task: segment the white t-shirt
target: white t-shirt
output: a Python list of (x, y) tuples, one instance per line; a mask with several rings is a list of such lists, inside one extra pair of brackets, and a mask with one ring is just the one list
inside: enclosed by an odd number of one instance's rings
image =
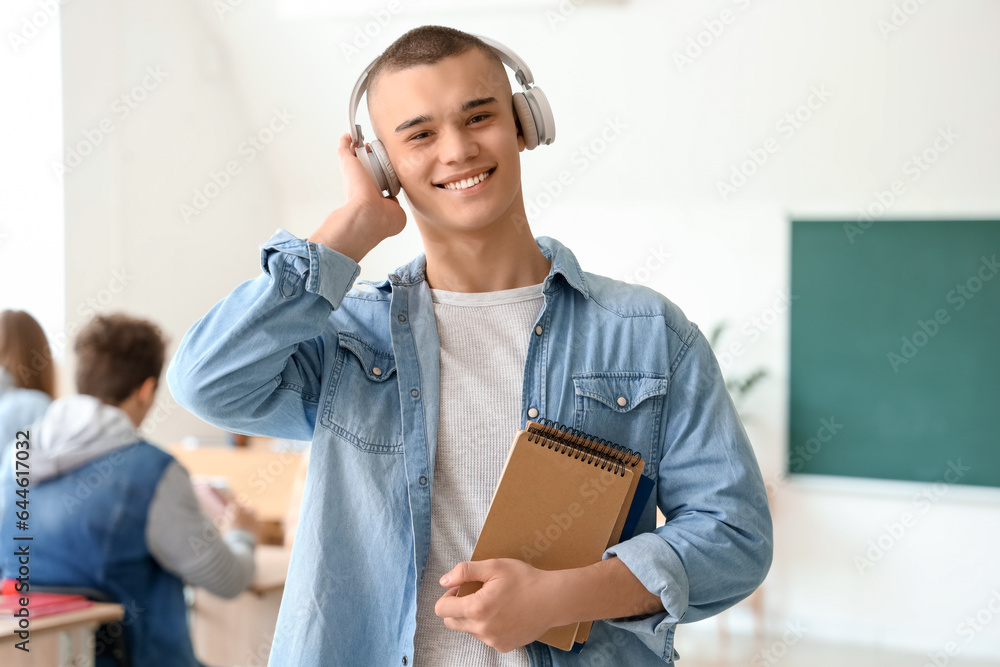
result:
[(528, 667), (528, 657), (524, 647), (502, 654), (465, 632), (448, 629), (434, 611), (435, 602), (448, 590), (437, 582), (443, 574), (471, 556), (516, 429), (520, 426), (525, 361), (533, 328), (544, 302), (541, 284), (491, 292), (469, 293), (431, 289), (440, 344), (440, 408), (431, 505), (431, 536), (429, 556), (418, 597), (414, 666), (443, 667)]

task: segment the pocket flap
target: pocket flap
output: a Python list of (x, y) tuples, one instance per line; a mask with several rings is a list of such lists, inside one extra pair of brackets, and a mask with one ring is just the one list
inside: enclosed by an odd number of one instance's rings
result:
[(395, 371), (396, 366), (394, 356), (390, 353), (379, 351), (372, 347), (355, 334), (348, 332), (340, 332), (338, 336), (339, 346), (350, 351), (360, 364), (366, 375), (372, 382), (382, 382), (388, 379)]
[(580, 374), (574, 374), (573, 379), (576, 394), (596, 400), (618, 412), (628, 412), (649, 397), (666, 394), (668, 382), (665, 376), (650, 373), (622, 371), (618, 372), (600, 372)]

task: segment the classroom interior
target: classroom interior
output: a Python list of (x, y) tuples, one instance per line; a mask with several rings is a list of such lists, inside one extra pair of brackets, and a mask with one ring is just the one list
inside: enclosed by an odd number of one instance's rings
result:
[[(53, 347), (60, 395), (73, 394), (72, 332), (95, 313), (122, 311), (157, 322), (169, 336), (168, 359), (189, 327), (239, 284), (261, 273), (259, 246), (279, 227), (304, 239), (344, 200), (335, 144), (348, 127), (348, 95), (360, 70), (398, 36), (419, 24), (440, 24), (494, 37), (524, 58), (553, 107), (559, 136), (552, 145), (521, 153), (523, 197), (534, 236), (552, 236), (573, 249), (584, 270), (651, 287), (675, 302), (706, 334), (717, 331), (714, 348), (725, 378), (736, 381), (733, 394), (767, 485), (774, 526), (774, 560), (760, 590), (719, 616), (678, 627), (675, 646), (684, 667), (774, 666), (975, 667), (1000, 664), (1000, 428), (988, 434), (981, 478), (941, 483), (966, 431), (935, 431), (941, 475), (912, 478), (792, 469), (795, 456), (823, 459), (819, 445), (791, 430), (793, 396), (793, 221), (826, 221), (843, 229), (843, 247), (861, 247), (889, 225), (917, 220), (993, 222), (976, 253), (1000, 253), (1000, 40), (1000, 4), (983, 0), (947, 4), (907, 0), (783, 1), (519, 0), (476, 3), (304, 0), (59, 3), (9, 0), (0, 12), (3, 27), (0, 162), (0, 308), (24, 308), (40, 321)], [(231, 601), (189, 589), (189, 621), (198, 657), (211, 664), (266, 665), (290, 553), (286, 529), (301, 493), (307, 443), (260, 438), (240, 442), (176, 405), (162, 377), (157, 402), (142, 426), (148, 440), (173, 452), (193, 473), (225, 477), (233, 488), (245, 489), (263, 523), (254, 587)], [(360, 279), (377, 280), (423, 251), (416, 227), (410, 224), (362, 259)], [(1000, 339), (1000, 281), (984, 281), (965, 313), (979, 312), (987, 327), (969, 334), (972, 347)], [(987, 348), (968, 401), (988, 414), (1000, 405), (997, 356)], [(951, 285), (869, 284), (868, 291), (904, 301), (919, 289), (943, 303)], [(912, 370), (946, 345), (947, 324), (903, 371)], [(849, 384), (824, 405), (834, 423), (852, 401)], [(825, 447), (863, 436), (844, 421)], [(943, 401), (955, 388), (914, 372)]]

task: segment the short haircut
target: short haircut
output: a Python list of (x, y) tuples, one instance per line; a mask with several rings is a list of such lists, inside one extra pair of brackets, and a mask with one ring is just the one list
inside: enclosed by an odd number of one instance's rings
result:
[(480, 50), (503, 71), (503, 62), (492, 48), (476, 36), (450, 27), (430, 25), (412, 29), (398, 38), (376, 59), (373, 67), (369, 73), (367, 99), (370, 117), (370, 99), (378, 76), (384, 73), (403, 70), (423, 65), (432, 65), (447, 57), (464, 53), (473, 48)]
[(50, 347), (42, 327), (28, 312), (17, 310), (2, 310), (0, 314), (0, 365), (11, 375), (16, 386), (25, 389), (39, 390), (54, 398), (55, 394), (55, 379), (54, 366)]
[(110, 405), (119, 405), (135, 392), (147, 378), (153, 377), (158, 380), (164, 363), (166, 341), (158, 326), (148, 321), (118, 313), (96, 316), (86, 324), (76, 337), (74, 348), (77, 356), (76, 383), (78, 392), (93, 396)]

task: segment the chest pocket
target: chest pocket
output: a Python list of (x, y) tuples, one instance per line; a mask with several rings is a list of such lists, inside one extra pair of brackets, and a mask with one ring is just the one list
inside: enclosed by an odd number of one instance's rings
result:
[(331, 384), (322, 411), (321, 424), (348, 441), (362, 451), (389, 454), (403, 452), (402, 421), (395, 360), (391, 352), (378, 350), (353, 333), (341, 332), (338, 337), (338, 355)]
[(668, 383), (665, 376), (653, 373), (620, 371), (605, 372), (575, 373), (573, 377), (575, 396), (575, 428), (639, 452), (646, 463), (644, 475), (656, 479), (660, 446), (660, 425)]

